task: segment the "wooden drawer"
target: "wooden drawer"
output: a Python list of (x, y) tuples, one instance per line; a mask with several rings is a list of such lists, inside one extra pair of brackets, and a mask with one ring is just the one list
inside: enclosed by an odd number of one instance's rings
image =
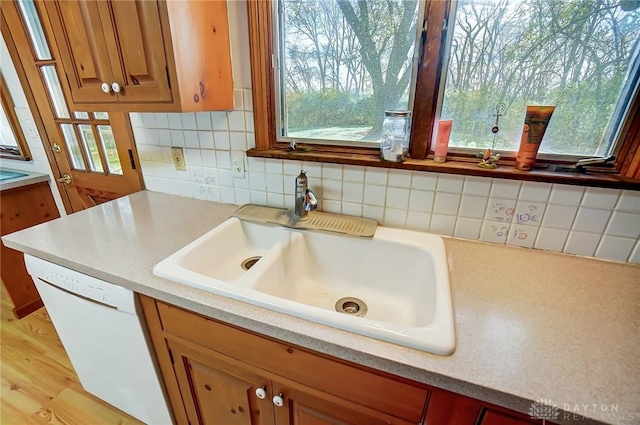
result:
[(328, 393), (351, 400), (381, 412), (387, 412), (397, 417), (413, 423), (419, 423), (428, 394), (428, 390), (419, 384), (356, 365), (332, 359), (296, 346), (277, 341), (206, 318), (163, 303), (158, 302), (157, 306), (165, 336), (174, 335), (285, 378)]

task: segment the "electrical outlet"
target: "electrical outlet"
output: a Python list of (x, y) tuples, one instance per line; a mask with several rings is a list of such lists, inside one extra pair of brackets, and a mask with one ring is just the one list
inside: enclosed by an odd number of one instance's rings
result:
[(177, 171), (185, 171), (187, 170), (186, 165), (184, 158), (183, 148), (179, 147), (172, 147), (171, 149), (174, 166)]
[(238, 178), (245, 178), (244, 155), (244, 151), (231, 151), (231, 160), (232, 176)]

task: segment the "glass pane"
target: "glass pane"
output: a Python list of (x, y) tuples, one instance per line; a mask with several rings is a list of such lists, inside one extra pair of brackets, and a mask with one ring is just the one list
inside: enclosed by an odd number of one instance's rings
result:
[(104, 170), (100, 156), (99, 148), (96, 142), (92, 129), (92, 125), (79, 125), (78, 127), (83, 140), (83, 143), (89, 159), (89, 164), (91, 171), (104, 172)]
[(51, 101), (52, 101), (57, 118), (70, 118), (66, 103), (58, 77), (54, 66), (42, 66), (41, 68)]
[(291, 137), (354, 141), (379, 141), (385, 110), (409, 110), (410, 86), (413, 68), (414, 47), (419, 10), (419, 0), (390, 1), (374, 0), (353, 2), (329, 0), (306, 1), (292, 0), (281, 0), (282, 11), (279, 19), (281, 39), (279, 48), (281, 65), (279, 79), (282, 103), (280, 112), (283, 119), (282, 136)]
[(95, 119), (104, 120), (108, 120), (109, 118), (108, 113), (104, 112), (93, 112)]
[(76, 111), (75, 113), (74, 111), (74, 115), (76, 119), (84, 119), (88, 120), (89, 119), (89, 115), (88, 112), (80, 112)]
[[(4, 109), (4, 102), (0, 102), (0, 145), (4, 146), (8, 146), (17, 147), (18, 144), (11, 125), (7, 116)], [(4, 151), (1, 153), (5, 153)]]
[(123, 174), (121, 165), (112, 132), (111, 127), (107, 126), (100, 125), (97, 126), (101, 141), (102, 147), (105, 153), (107, 160), (107, 164), (108, 170), (110, 174), (116, 174), (121, 175)]
[(19, 0), (18, 3), (30, 36), (36, 55), (37, 59), (51, 59), (51, 55), (49, 50), (47, 41), (37, 13), (36, 8), (32, 0)]
[(71, 158), (73, 168), (80, 170), (86, 170), (83, 159), (79, 144), (77, 139), (76, 134), (71, 124), (61, 124), (60, 126), (62, 131), (66, 146)]
[(625, 11), (618, 0), (583, 1), (571, 0), (527, 1), (515, 0), (459, 0), (458, 4), (441, 118), (454, 120), (450, 146), (484, 148), (492, 146), (496, 103), (506, 104), (496, 140), (496, 149), (515, 151), (519, 147), (527, 105), (552, 105), (556, 106), (539, 152), (590, 156), (607, 154), (609, 141), (603, 139), (603, 135), (619, 97), (629, 66), (630, 58), (640, 35), (640, 9)]

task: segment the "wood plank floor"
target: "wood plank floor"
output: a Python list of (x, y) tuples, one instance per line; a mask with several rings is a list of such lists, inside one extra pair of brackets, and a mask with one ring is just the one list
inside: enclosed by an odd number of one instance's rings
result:
[(0, 309), (0, 425), (45, 425), (49, 424), (62, 425), (143, 425), (141, 422), (84, 391), (77, 377), (46, 311), (44, 307), (19, 321), (12, 313), (13, 306), (2, 284), (2, 293)]

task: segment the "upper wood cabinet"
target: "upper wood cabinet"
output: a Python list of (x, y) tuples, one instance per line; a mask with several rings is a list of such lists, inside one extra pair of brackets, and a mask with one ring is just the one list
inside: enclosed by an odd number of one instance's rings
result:
[(44, 2), (44, 9), (50, 21), (51, 29), (65, 72), (72, 104), (78, 109), (93, 111), (128, 112), (133, 111), (192, 111), (233, 109), (233, 88), (226, 1), (175, 2), (139, 0), (76, 0), (60, 2)]

